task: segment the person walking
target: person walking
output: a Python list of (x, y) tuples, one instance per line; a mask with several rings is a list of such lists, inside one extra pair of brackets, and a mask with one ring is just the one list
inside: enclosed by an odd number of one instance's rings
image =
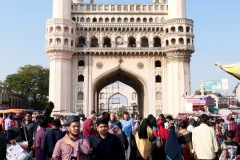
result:
[(90, 136), (89, 140), (91, 148), (91, 152), (90, 157), (92, 160), (125, 160), (125, 154), (124, 149), (122, 143), (118, 137), (117, 136), (110, 133), (108, 131), (109, 126), (108, 125), (108, 119), (104, 118), (99, 118), (97, 121), (97, 129), (99, 133), (100, 134), (95, 134), (91, 136)]
[(181, 121), (179, 124), (179, 132), (177, 134), (178, 139), (182, 147), (182, 152), (184, 159), (185, 160), (189, 160), (194, 159), (192, 152), (192, 132), (188, 131), (187, 129), (187, 125), (188, 125), (186, 121)]
[[(128, 141), (129, 144), (130, 142), (130, 136), (132, 132), (133, 126), (134, 128), (134, 123), (130, 117), (129, 118), (129, 113), (126, 111), (125, 111), (123, 116), (123, 120), (121, 121), (121, 125), (122, 131), (126, 134)], [(126, 159), (128, 160), (130, 155), (130, 146), (126, 152)]]
[(4, 126), (5, 128), (4, 124), (4, 120), (3, 115), (4, 114), (0, 113), (0, 124), (2, 127), (3, 132), (4, 130)]
[(111, 123), (115, 124), (117, 126), (121, 129), (123, 129), (121, 127), (121, 123), (119, 120), (118, 121), (115, 113), (110, 113), (110, 119)]
[(240, 141), (240, 128), (237, 123), (236, 123), (234, 118), (230, 118), (229, 121), (229, 128), (231, 129), (228, 129), (234, 131), (235, 137), (234, 135), (233, 141), (236, 141), (234, 142), (239, 143)]
[(192, 140), (194, 155), (195, 159), (206, 159), (210, 160), (215, 158), (216, 156), (216, 152), (218, 152), (218, 144), (216, 136), (214, 129), (210, 127), (207, 125), (208, 121), (208, 117), (206, 114), (202, 114), (199, 118), (201, 123), (200, 126), (196, 127), (192, 132)]
[(152, 141), (151, 143), (150, 139), (152, 135), (152, 130), (149, 125), (150, 122), (148, 118), (144, 118), (142, 122), (138, 131), (135, 136), (136, 146), (137, 144), (137, 149), (136, 160), (147, 160), (152, 152)]
[(2, 126), (0, 124), (0, 145), (1, 143), (0, 148), (0, 160), (5, 160), (6, 156), (7, 145), (4, 133), (3, 132)]
[(40, 115), (36, 117), (36, 121), (40, 127), (40, 128), (36, 133), (34, 138), (34, 142), (35, 156), (35, 160), (46, 160), (47, 158), (46, 154), (44, 152), (41, 148), (42, 138), (43, 140), (44, 134), (46, 131), (46, 129), (48, 125), (48, 118), (46, 116)]
[(12, 116), (10, 113), (4, 121), (5, 136), (5, 137), (7, 141), (8, 144), (10, 141), (11, 136), (12, 122)]
[(63, 133), (60, 129), (61, 125), (61, 123), (60, 119), (56, 119), (51, 122), (51, 129), (46, 131), (43, 137), (41, 145), (41, 148), (47, 156), (47, 158), (51, 158), (54, 150), (54, 148), (56, 144), (59, 139), (63, 138), (64, 134), (65, 136), (65, 130)]
[(87, 118), (86, 120), (85, 118), (83, 125), (83, 129), (82, 134), (87, 137), (89, 138), (90, 136), (94, 134), (98, 134), (98, 131), (95, 130), (93, 126), (93, 120), (89, 118)]
[(34, 136), (37, 130), (37, 125), (36, 123), (32, 121), (32, 114), (31, 112), (27, 112), (25, 115), (25, 119), (24, 123), (23, 121), (21, 125), (27, 129), (27, 134), (28, 132), (27, 137), (28, 145), (28, 149), (29, 153), (34, 147), (33, 145), (34, 143)]
[(58, 140), (55, 146), (52, 157), (52, 160), (87, 160), (90, 149), (90, 147), (88, 139), (86, 136), (80, 135), (80, 118), (77, 116), (70, 116), (66, 119), (67, 121), (67, 132), (68, 132), (62, 139)]
[(182, 160), (182, 152), (181, 145), (178, 140), (175, 130), (175, 129), (174, 125), (175, 126), (173, 122), (170, 122), (168, 127), (169, 131), (169, 135), (166, 141), (165, 149), (166, 159), (167, 160)]
[(235, 135), (234, 131), (230, 130), (226, 132), (227, 142), (226, 140), (223, 144), (223, 150), (221, 155), (219, 159), (220, 160), (238, 160), (237, 154), (238, 155), (240, 153), (240, 149), (239, 144), (234, 141), (233, 140), (233, 139)]
[(159, 135), (162, 141), (162, 146), (157, 148), (153, 148), (152, 156), (152, 160), (158, 160), (159, 158), (164, 160), (166, 157), (164, 149), (165, 147), (166, 141), (168, 137), (169, 133), (169, 130), (167, 129), (165, 129), (164, 125), (164, 121), (163, 119), (159, 119), (157, 122), (157, 129), (153, 131), (153, 135), (154, 139), (152, 140), (155, 140)]

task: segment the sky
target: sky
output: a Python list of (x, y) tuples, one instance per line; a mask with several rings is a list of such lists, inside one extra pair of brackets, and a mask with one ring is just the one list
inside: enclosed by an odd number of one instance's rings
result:
[[(200, 88), (200, 81), (225, 79), (226, 77), (229, 82), (229, 88), (228, 93), (231, 93), (239, 81), (215, 66), (215, 62), (218, 62), (222, 64), (228, 64), (240, 61), (240, 44), (239, 35), (240, 23), (239, 19), (240, 13), (240, 0), (187, 0), (187, 18), (194, 20), (194, 28), (195, 40), (194, 38), (195, 51), (192, 55), (191, 62), (191, 89), (192, 93)], [(40, 65), (49, 68), (49, 60), (47, 55), (44, 51), (45, 41), (45, 26), (46, 20), (52, 18), (52, 0), (43, 0), (39, 1), (27, 0), (22, 1), (18, 0), (7, 0), (1, 2), (0, 9), (0, 17), (1, 21), (0, 30), (0, 81), (4, 81), (7, 75), (13, 74), (17, 72), (18, 68), (28, 64), (35, 65)], [(121, 0), (121, 3), (152, 3), (152, 0)], [(113, 3), (109, 0), (95, 0), (95, 3)]]

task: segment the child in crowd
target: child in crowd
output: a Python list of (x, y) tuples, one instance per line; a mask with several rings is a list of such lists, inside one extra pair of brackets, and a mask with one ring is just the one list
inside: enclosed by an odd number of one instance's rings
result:
[(221, 155), (219, 159), (220, 160), (236, 160), (238, 159), (237, 156), (239, 153), (240, 148), (238, 144), (239, 143), (234, 142), (233, 139), (235, 135), (234, 131), (230, 130), (226, 132), (226, 135), (227, 141), (224, 142), (223, 146), (223, 150)]

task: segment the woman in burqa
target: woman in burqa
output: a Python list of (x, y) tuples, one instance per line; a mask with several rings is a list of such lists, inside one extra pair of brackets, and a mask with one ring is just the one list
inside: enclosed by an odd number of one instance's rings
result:
[(135, 138), (137, 147), (136, 160), (147, 160), (150, 155), (152, 151), (152, 142), (149, 140), (152, 135), (152, 130), (149, 126), (149, 121), (146, 117), (142, 122), (137, 133), (136, 132)]
[(169, 129), (169, 134), (168, 138), (166, 142), (165, 148), (166, 160), (180, 160), (184, 159), (182, 157), (182, 153), (181, 144), (179, 142), (175, 131), (174, 124), (170, 124)]

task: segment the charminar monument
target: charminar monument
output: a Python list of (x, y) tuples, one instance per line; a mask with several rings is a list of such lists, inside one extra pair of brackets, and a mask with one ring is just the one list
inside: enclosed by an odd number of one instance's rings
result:
[(124, 83), (134, 89), (137, 99), (136, 103), (140, 115), (145, 116), (149, 114), (157, 115), (161, 113), (176, 115), (185, 111), (185, 96), (190, 95), (190, 59), (194, 49), (193, 21), (186, 18), (186, 0), (155, 0), (151, 3), (147, 4), (97, 4), (92, 0), (89, 3), (82, 0), (53, 0), (53, 15), (51, 19), (47, 20), (46, 27), (46, 45), (45, 50), (50, 58), (50, 79), (49, 100), (55, 103), (54, 111), (82, 112), (89, 115), (92, 109), (99, 112), (100, 102), (100, 91), (105, 87), (117, 81)]

